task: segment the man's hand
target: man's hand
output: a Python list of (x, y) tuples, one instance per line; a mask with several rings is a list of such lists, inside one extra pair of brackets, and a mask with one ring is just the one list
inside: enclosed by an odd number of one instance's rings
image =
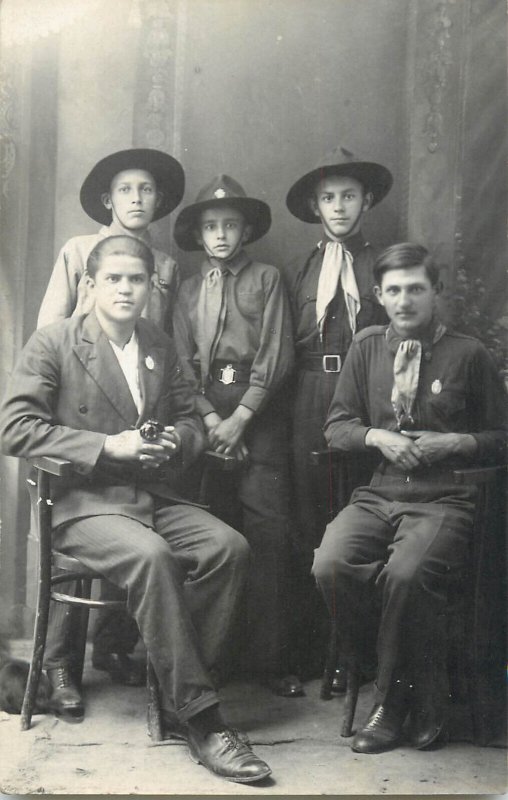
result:
[(181, 438), (173, 426), (166, 426), (154, 442), (148, 442), (143, 439), (137, 429), (123, 431), (119, 434), (106, 437), (103, 449), (103, 456), (116, 461), (141, 463), (143, 467), (157, 467), (171, 459), (181, 448)]
[[(235, 410), (231, 416), (221, 422), (208, 432), (208, 438), (213, 449), (217, 452), (229, 455), (233, 455), (240, 444), (246, 427), (254, 412), (245, 406), (239, 405)], [(244, 452), (241, 448), (240, 453)]]
[(369, 447), (375, 447), (379, 449), (387, 460), (394, 464), (402, 469), (409, 470), (413, 469), (424, 462), (424, 454), (420, 449), (418, 444), (410, 438), (399, 433), (385, 430), (372, 428), (367, 433), (365, 439), (365, 444)]
[(476, 448), (476, 440), (470, 434), (443, 433), (428, 431), (403, 431), (402, 435), (414, 441), (423, 455), (423, 462), (427, 465), (437, 462), (449, 457), (459, 455), (466, 456), (475, 454)]

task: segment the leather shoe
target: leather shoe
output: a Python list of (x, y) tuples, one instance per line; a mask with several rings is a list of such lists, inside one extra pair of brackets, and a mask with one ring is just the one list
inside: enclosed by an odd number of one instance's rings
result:
[(211, 732), (204, 734), (193, 726), (189, 724), (189, 756), (196, 763), (200, 763), (212, 772), (230, 781), (242, 783), (253, 783), (268, 777), (271, 773), (270, 767), (255, 755), (248, 746), (241, 741), (236, 731), (228, 728), (215, 732)]
[(132, 687), (145, 685), (146, 679), (146, 671), (144, 667), (137, 663), (126, 654), (122, 653), (99, 653), (93, 654), (92, 661), (92, 665), (95, 669), (108, 672), (113, 682)]
[(69, 669), (64, 666), (47, 669), (47, 676), (52, 689), (52, 693), (49, 701), (51, 710), (64, 721), (71, 723), (79, 723), (83, 721), (85, 713), (84, 705), (82, 697), (79, 691), (71, 677)]
[(295, 675), (290, 674), (280, 678), (275, 678), (269, 681), (269, 687), (275, 695), (283, 697), (300, 697), (305, 695), (304, 688), (299, 678)]
[(402, 739), (402, 728), (407, 712), (406, 706), (375, 704), (366, 725), (355, 736), (351, 748), (355, 752), (369, 754), (381, 753), (393, 749), (399, 745)]
[(438, 709), (432, 704), (411, 709), (409, 721), (410, 729), (410, 739), (411, 743), (416, 749), (423, 750), (436, 743), (439, 738), (445, 738), (445, 714), (443, 709)]

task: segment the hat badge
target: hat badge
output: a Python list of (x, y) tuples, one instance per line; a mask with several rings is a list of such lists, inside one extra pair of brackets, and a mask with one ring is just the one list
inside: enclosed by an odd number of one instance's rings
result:
[(222, 188), (218, 188), (218, 189), (214, 191), (214, 197), (218, 199), (222, 199), (222, 198), (226, 197), (226, 191)]

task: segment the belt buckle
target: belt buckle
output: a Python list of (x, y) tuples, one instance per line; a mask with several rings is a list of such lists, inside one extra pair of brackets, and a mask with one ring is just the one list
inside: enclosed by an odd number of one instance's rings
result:
[(327, 355), (323, 355), (322, 359), (323, 371), (326, 373), (339, 373), (341, 369), (341, 358), (339, 354), (329, 354)]
[(236, 383), (236, 369), (233, 368), (232, 364), (227, 364), (225, 368), (220, 368), (220, 374), (219, 381), (226, 385)]

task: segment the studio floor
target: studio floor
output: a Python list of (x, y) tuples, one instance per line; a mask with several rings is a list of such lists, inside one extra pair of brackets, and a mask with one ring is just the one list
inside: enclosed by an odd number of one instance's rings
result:
[[(306, 683), (306, 697), (295, 699), (278, 698), (266, 689), (252, 682), (234, 682), (221, 690), (225, 716), (236, 727), (246, 732), (255, 751), (272, 766), (272, 776), (263, 783), (249, 786), (226, 782), (190, 761), (185, 744), (170, 740), (152, 744), (146, 730), (146, 691), (142, 688), (128, 688), (112, 684), (106, 674), (93, 670), (88, 659), (84, 679), (87, 714), (82, 724), (70, 725), (50, 716), (35, 716), (30, 731), (20, 732), (19, 717), (0, 712), (0, 791), (12, 795), (42, 794), (233, 795), (409, 795), (452, 794), (458, 796), (478, 794), (503, 794), (507, 788), (506, 751), (502, 748), (482, 748), (466, 743), (449, 743), (446, 747), (429, 752), (420, 752), (406, 746), (382, 755), (368, 756), (352, 753), (348, 740), (339, 737), (343, 700), (337, 697), (326, 703), (319, 698), (319, 681)], [(364, 686), (361, 691), (356, 720), (361, 722), (371, 707), (371, 686)], [(18, 642), (16, 655), (27, 648)]]

